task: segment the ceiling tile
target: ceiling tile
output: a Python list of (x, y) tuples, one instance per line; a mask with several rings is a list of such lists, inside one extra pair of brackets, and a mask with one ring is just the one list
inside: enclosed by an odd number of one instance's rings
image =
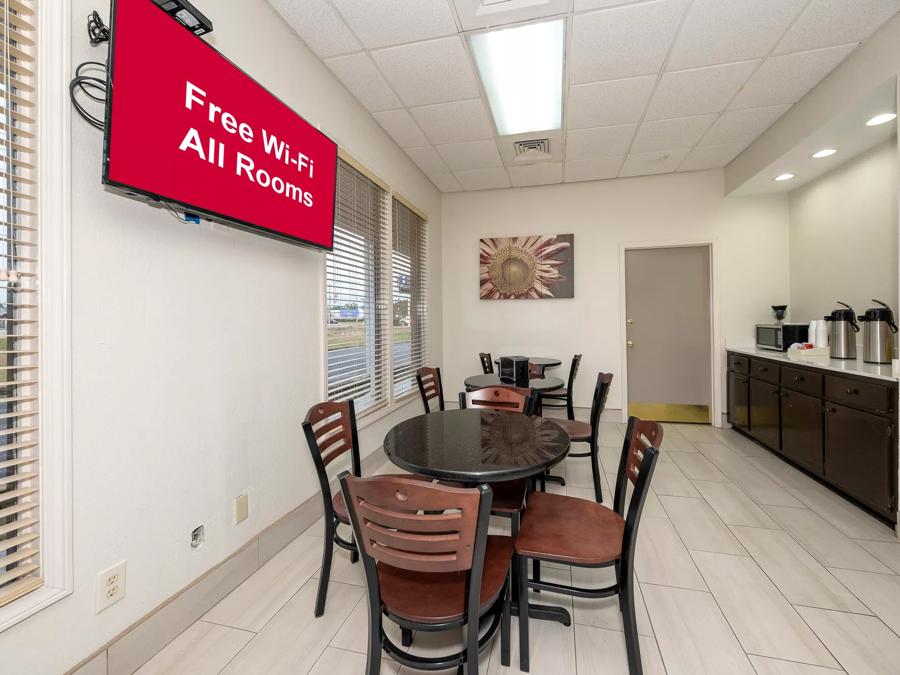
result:
[(574, 0), (574, 11), (578, 12), (595, 9), (607, 8), (619, 5), (627, 4), (627, 0)]
[(410, 109), (411, 113), (432, 143), (440, 144), (489, 139), (493, 138), (492, 125), (481, 99), (470, 99), (470, 100), (439, 104)]
[(646, 122), (641, 125), (631, 149), (631, 153), (640, 153), (657, 151), (675, 148), (691, 148), (695, 146), (703, 135), (717, 119), (717, 114), (705, 115)]
[(621, 177), (648, 175), (673, 172), (689, 153), (688, 149), (632, 154), (626, 158), (619, 175)]
[(499, 26), (568, 13), (572, 10), (573, 0), (540, 0), (536, 2), (532, 0), (451, 0), (455, 6), (457, 15), (463, 30), (467, 31)]
[(658, 73), (675, 35), (687, 0), (656, 0), (652, 2), (615, 7), (592, 13), (576, 15), (573, 19), (571, 46), (569, 57), (571, 83), (581, 83), (621, 78)]
[(460, 36), (456, 36), (374, 51), (370, 54), (385, 76), (407, 106), (419, 106), (480, 97), (477, 83)]
[(530, 165), (520, 166), (513, 166), (508, 168), (508, 174), (513, 186), (520, 187), (553, 184), (562, 182), (563, 166), (561, 162), (544, 162)]
[(736, 109), (794, 103), (799, 100), (849, 55), (856, 48), (854, 44), (796, 53), (768, 58), (752, 76), (741, 91), (730, 105), (728, 109)]
[(790, 29), (776, 49), (774, 54), (781, 54), (830, 46), (863, 41), (900, 10), (897, 0), (813, 0), (800, 17)]
[(447, 172), (447, 167), (435, 149), (431, 146), (423, 146), (425, 147), (407, 148), (406, 152), (422, 171), (427, 174)]
[(471, 169), (502, 167), (502, 162), (495, 141), (491, 140), (469, 142), (436, 146), (438, 151), (450, 169), (455, 172)]
[(325, 0), (270, 0), (272, 5), (315, 53), (322, 58), (358, 51), (363, 48), (346, 25)]
[(510, 187), (510, 183), (506, 171), (502, 168), (489, 168), (485, 169), (478, 169), (459, 171), (455, 174), (460, 183), (465, 190), (479, 190), (494, 189)]
[(445, 193), (462, 191), (462, 188), (455, 176), (451, 173), (447, 172), (440, 172), (438, 173), (428, 174), (428, 177), (438, 189), (440, 191)]
[(728, 143), (749, 142), (754, 140), (789, 109), (790, 105), (775, 106), (725, 112), (710, 129), (700, 142), (700, 146), (719, 145)]
[(569, 93), (567, 112), (567, 122), (570, 129), (588, 128), (637, 122), (643, 114), (656, 81), (656, 76), (649, 76), (571, 86)]
[(325, 63), (338, 77), (356, 98), (369, 110), (374, 112), (399, 108), (403, 105), (366, 53), (358, 53), (326, 59)]
[[(351, 28), (368, 49), (372, 49), (455, 34), (457, 29), (447, 0), (393, 0), (375, 3), (370, 0), (332, 0), (334, 5), (342, 15)], [(299, 0), (302, 4), (308, 0)]]
[(622, 164), (624, 157), (604, 157), (606, 158), (583, 159), (567, 161), (565, 165), (565, 182), (576, 182), (610, 179), (616, 177)]
[(566, 158), (570, 160), (603, 157), (623, 156), (628, 152), (637, 124), (628, 124), (586, 129), (572, 130), (567, 133), (566, 150)]
[(808, 0), (695, 0), (688, 13), (669, 58), (667, 69), (676, 70), (752, 59), (765, 56), (772, 50), (790, 24), (798, 15)]
[(416, 147), (428, 145), (428, 141), (413, 119), (405, 109), (372, 113), (379, 123), (397, 143), (402, 148)]
[(757, 65), (758, 61), (741, 62), (666, 73), (662, 77), (648, 109), (647, 120), (654, 120), (688, 116), (722, 111), (747, 80)]
[(678, 168), (679, 172), (722, 168), (728, 164), (747, 147), (748, 143), (742, 142), (719, 145), (713, 145), (694, 148)]

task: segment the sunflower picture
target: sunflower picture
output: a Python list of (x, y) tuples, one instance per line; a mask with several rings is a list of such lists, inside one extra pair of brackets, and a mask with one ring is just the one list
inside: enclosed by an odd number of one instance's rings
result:
[(519, 299), (549, 299), (574, 297), (574, 234), (559, 235), (540, 235), (480, 239), (480, 298), (484, 300)]

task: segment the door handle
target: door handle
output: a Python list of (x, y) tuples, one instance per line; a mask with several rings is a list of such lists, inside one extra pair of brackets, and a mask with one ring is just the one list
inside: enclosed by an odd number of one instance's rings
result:
[(629, 348), (633, 348), (634, 346), (634, 342), (630, 340), (629, 339), (626, 343), (627, 347)]
[(627, 319), (627, 323), (628, 325), (632, 325), (634, 324), (634, 320), (632, 319)]

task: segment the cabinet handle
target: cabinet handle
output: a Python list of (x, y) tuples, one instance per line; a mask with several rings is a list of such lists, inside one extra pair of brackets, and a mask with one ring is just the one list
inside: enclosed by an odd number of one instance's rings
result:
[(860, 394), (858, 389), (849, 388), (849, 386), (846, 393), (849, 395), (856, 395)]
[(804, 378), (801, 376), (794, 376), (793, 378), (794, 382), (800, 382), (804, 381)]

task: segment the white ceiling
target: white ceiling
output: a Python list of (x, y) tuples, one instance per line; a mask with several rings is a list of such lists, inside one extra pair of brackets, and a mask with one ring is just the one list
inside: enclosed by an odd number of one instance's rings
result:
[[(442, 192), (549, 184), (724, 167), (874, 32), (900, 10), (899, 0), (268, 0)], [(527, 138), (550, 137), (552, 156), (542, 163), (516, 161), (510, 145), (517, 137), (498, 137), (469, 49), (467, 33), (486, 28), (552, 17), (567, 18), (566, 90), (563, 131), (526, 134)]]

